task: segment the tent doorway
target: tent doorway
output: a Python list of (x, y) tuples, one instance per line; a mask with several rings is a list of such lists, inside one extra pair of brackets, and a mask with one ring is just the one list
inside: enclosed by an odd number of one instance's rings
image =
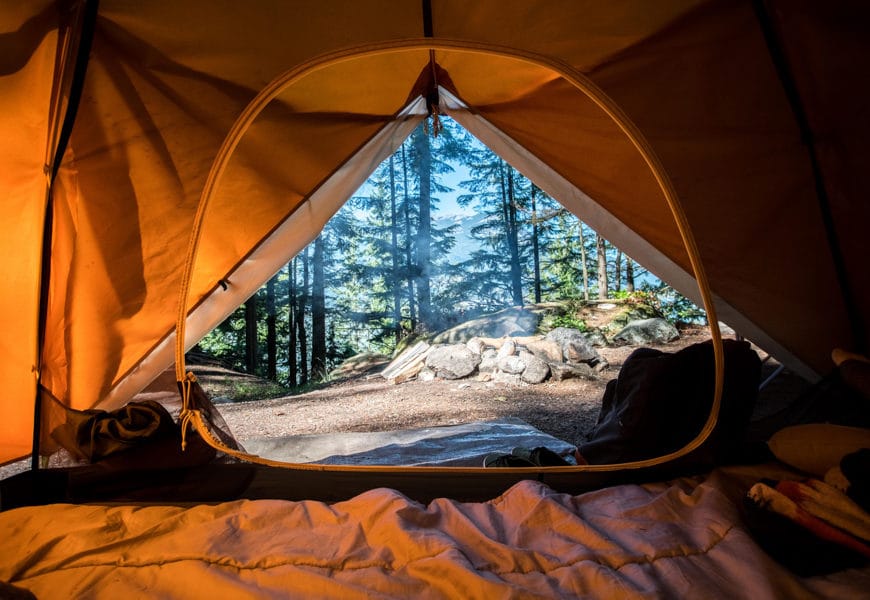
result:
[[(717, 385), (710, 417), (696, 439), (664, 460), (684, 455), (702, 443), (715, 424), (721, 392), (722, 365), (721, 344), (715, 310), (699, 256), (686, 219), (666, 176), (642, 136), (608, 98), (578, 73), (561, 73), (527, 59), (484, 51), (458, 52), (463, 61), (454, 56), (455, 48), (362, 49), (352, 60), (346, 55), (324, 59), (286, 73), (269, 84), (248, 107), (226, 138), (214, 162), (200, 201), (186, 261), (177, 325), (176, 372), (179, 382), (185, 381), (184, 356), (190, 290), (197, 287), (194, 273), (200, 237), (208, 227), (206, 219), (230, 203), (221, 204), (221, 196), (228, 197), (220, 183), (225, 173), (233, 169), (232, 158), (240, 147), (244, 163), (243, 138), (256, 124), (258, 118), (277, 100), (279, 110), (292, 105), (296, 93), (303, 105), (305, 94), (298, 93), (308, 85), (335, 85), (330, 67), (340, 72), (348, 68), (365, 72), (355, 61), (384, 60), (401, 62), (425, 50), (427, 61), (414, 83), (425, 95), (415, 97), (415, 88), (407, 95), (413, 99), (394, 114), (402, 116), (369, 138), (343, 165), (343, 177), (330, 176), (288, 214), (281, 225), (269, 232), (232, 274), (218, 279), (224, 292), (261, 248), (274, 245), (274, 234), (289, 223), (293, 223), (292, 231), (319, 232), (328, 217), (347, 199), (348, 193), (339, 193), (332, 185), (347, 185), (353, 178), (348, 173), (370, 174), (372, 157), (384, 158), (384, 151), (394, 151), (397, 126), (406, 129), (415, 123), (411, 115), (422, 116), (424, 106), (428, 114), (470, 112), (454, 77), (478, 57), (519, 62), (525, 67), (511, 70), (517, 79), (565, 85), (574, 92), (570, 103), (583, 102), (602, 124), (606, 124), (612, 143), (622, 143), (635, 158), (639, 170), (650, 180), (652, 189), (673, 219), (685, 247), (685, 258), (699, 283), (700, 293), (711, 320), (714, 341)], [(560, 200), (569, 208), (591, 203), (578, 186), (529, 152), (517, 152), (513, 157), (544, 180), (542, 188), (554, 185), (552, 181), (567, 183), (573, 193), (560, 195)], [(463, 124), (487, 143), (504, 148), (520, 144), (485, 118), (468, 118)], [(298, 238), (294, 243), (282, 244), (286, 253), (278, 268), (300, 247)], [(211, 294), (194, 304), (195, 312), (208, 304), (218, 287), (213, 285)], [(445, 54), (444, 63), (456, 62), (456, 67), (446, 67), (436, 58), (439, 51)], [(450, 79), (452, 90), (437, 80), (440, 72), (442, 80)], [(513, 94), (523, 86), (514, 81), (511, 89)], [(360, 160), (369, 164), (369, 169), (359, 170)], [(533, 100), (528, 108), (535, 110), (538, 105)], [(259, 277), (253, 291), (264, 281)], [(217, 207), (209, 214), (209, 203)], [(278, 270), (273, 266), (266, 278)], [(185, 398), (185, 414), (189, 414)], [(495, 91), (504, 94), (504, 87)], [(247, 282), (255, 279), (242, 276)]]

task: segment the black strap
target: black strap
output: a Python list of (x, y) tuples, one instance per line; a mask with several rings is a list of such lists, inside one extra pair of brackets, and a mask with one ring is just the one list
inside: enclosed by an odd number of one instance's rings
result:
[(798, 90), (793, 73), (765, 4), (765, 0), (753, 0), (752, 4), (761, 28), (771, 58), (788, 100), (799, 129), (802, 141), (806, 146), (813, 174), (816, 194), (836, 275), (856, 347), (849, 349), (861, 352), (867, 351), (867, 342), (862, 314), (855, 301), (845, 263), (844, 257), (834, 221), (821, 167), (815, 147), (815, 137), (811, 127)]
[(53, 206), (52, 187), (58, 172), (71, 135), (83, 89), (93, 39), (99, 0), (83, 0), (84, 4), (81, 15), (81, 23), (75, 65), (66, 109), (63, 119), (56, 149), (49, 170), (50, 180), (47, 199), (42, 239), (42, 255), (39, 308), (38, 316), (37, 361), (39, 361), (38, 376), (34, 413), (34, 423), (31, 460), (31, 468), (35, 470), (39, 468), (39, 447), (42, 411), (41, 393), (42, 357), (45, 339), (51, 271), (51, 253), (53, 234)]

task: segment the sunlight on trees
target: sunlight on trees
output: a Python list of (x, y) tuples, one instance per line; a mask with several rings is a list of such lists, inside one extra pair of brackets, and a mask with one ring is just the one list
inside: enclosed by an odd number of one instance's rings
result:
[(327, 224), (322, 233), (243, 306), (200, 342), (198, 349), (224, 361), (230, 367), (254, 373), (291, 387), (319, 380), (344, 359), (359, 352), (390, 353), (406, 336), (435, 332), (472, 317), (509, 306), (550, 301), (590, 301), (625, 297), (638, 290), (652, 300), (670, 318), (692, 321), (703, 320), (703, 312), (634, 262), (450, 119), (442, 118), (443, 129), (435, 138), (420, 125), (398, 150), (378, 167), (366, 183)]

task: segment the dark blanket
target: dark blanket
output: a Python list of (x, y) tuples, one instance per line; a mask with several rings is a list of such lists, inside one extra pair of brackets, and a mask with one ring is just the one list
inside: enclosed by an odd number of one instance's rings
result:
[[(579, 448), (581, 455), (591, 464), (617, 463), (653, 458), (680, 449), (699, 434), (710, 413), (714, 389), (714, 362), (712, 341), (690, 346), (676, 353), (667, 353), (649, 348), (642, 348), (633, 352), (625, 362), (618, 377), (607, 384), (597, 424), (588, 441)], [(725, 366), (723, 396), (717, 425), (704, 447), (706, 460), (713, 464), (727, 464), (740, 447), (756, 401), (761, 370), (761, 361), (746, 341), (724, 340)]]

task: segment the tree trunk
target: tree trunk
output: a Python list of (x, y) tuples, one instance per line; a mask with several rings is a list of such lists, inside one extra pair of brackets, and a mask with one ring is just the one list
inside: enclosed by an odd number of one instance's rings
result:
[(314, 242), (312, 293), (312, 340), (311, 373), (312, 379), (323, 380), (326, 376), (326, 334), (325, 301), (324, 262), (323, 236), (319, 235)]
[(615, 261), (614, 274), (614, 278), (615, 282), (614, 287), (615, 291), (620, 291), (622, 286), (622, 264), (623, 254), (621, 250), (617, 250)]
[(510, 258), (510, 269), (512, 298), (514, 305), (521, 306), (523, 304), (518, 242), (516, 208), (513, 191), (513, 179), (511, 169), (504, 162), (500, 160), (499, 170), (500, 172), (503, 213), (506, 237)]
[(583, 223), (578, 220), (579, 237), (581, 260), (581, 268), (583, 283), (583, 293), (584, 301), (588, 302), (590, 300), (589, 277), (586, 248), (585, 243), (585, 237), (583, 231)]
[(409, 187), (408, 174), (408, 167), (404, 142), (401, 147), (402, 155), (403, 186), (404, 208), (405, 242), (405, 274), (407, 285), (407, 289), (409, 308), (410, 330), (415, 331), (417, 324), (417, 319), (416, 300), (414, 288), (413, 267), (413, 255), (411, 242), (412, 238), (410, 211), (410, 200), (408, 191)]
[(398, 344), (402, 337), (401, 312), (401, 280), (399, 269), (398, 227), (397, 216), (397, 202), (394, 159), (394, 155), (391, 155), (389, 161), (391, 222), (390, 220), (392, 271), (390, 285), (393, 298), (393, 323), (395, 344)]
[(256, 293), (245, 302), (245, 310), (246, 372), (250, 374), (255, 374), (258, 366), (257, 329), (257, 299)]
[(308, 250), (307, 247), (299, 254), (303, 269), (303, 278), (299, 292), (299, 300), (297, 304), (298, 311), (296, 319), (297, 327), (297, 333), (299, 348), (299, 385), (306, 385), (308, 382), (308, 366), (307, 335), (305, 323), (305, 315), (307, 308), (307, 303), (309, 280)]
[(599, 234), (597, 237), (596, 249), (597, 247), (598, 271), (597, 275), (598, 283), (598, 296), (599, 300), (604, 300), (608, 298), (608, 286), (607, 267), (606, 248), (604, 238)]
[(297, 313), (296, 262), (295, 258), (287, 263), (288, 277), (288, 342), (287, 346), (288, 354), (288, 384), (291, 388), (297, 385), (298, 372), (297, 355), (297, 340), (296, 317)]
[(424, 329), (430, 330), (434, 327), (431, 303), (430, 278), (431, 252), (431, 151), (427, 134), (422, 127), (415, 130), (414, 138), (415, 148), (419, 158), (419, 223), (417, 233), (416, 258), (416, 282), (419, 316)]
[(329, 370), (333, 369), (337, 365), (339, 356), (338, 343), (337, 343), (335, 327), (335, 319), (330, 319), (329, 329), (327, 335), (327, 369)]
[(626, 256), (626, 291), (632, 294), (635, 290), (634, 271), (634, 266), (633, 261), (630, 257)]
[(533, 249), (534, 293), (535, 303), (541, 303), (541, 286), (540, 263), (539, 227), (536, 206), (536, 189), (533, 183), (531, 186), (531, 204), (533, 231), (532, 229)]
[(267, 282), (266, 292), (267, 332), (267, 368), (266, 375), (269, 380), (273, 381), (277, 381), (277, 322), (275, 300), (275, 284), (274, 277)]

